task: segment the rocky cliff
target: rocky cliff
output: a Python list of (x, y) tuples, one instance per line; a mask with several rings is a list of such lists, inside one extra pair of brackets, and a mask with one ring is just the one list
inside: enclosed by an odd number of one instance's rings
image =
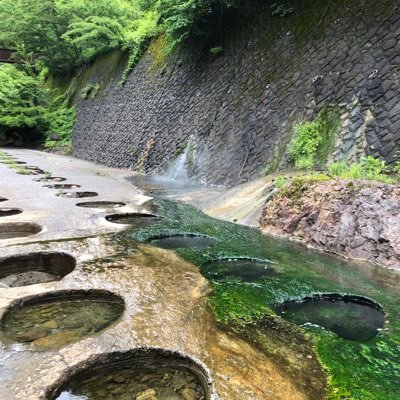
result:
[(272, 200), (266, 203), (260, 222), (262, 231), (297, 239), (310, 246), (340, 254), (352, 258), (368, 260), (400, 271), (400, 187), (368, 181), (324, 180), (320, 181), (311, 179), (297, 178), (291, 184), (279, 190)]
[[(223, 32), (200, 54), (184, 49), (166, 57), (163, 50), (165, 44), (162, 37), (155, 39), (122, 88), (119, 84), (125, 61), (124, 55), (112, 54), (100, 59), (86, 71), (82, 85), (100, 85), (100, 92), (94, 99), (77, 97), (78, 115), (73, 137), (74, 155), (109, 166), (127, 168), (148, 173), (157, 173), (164, 170), (187, 147), (189, 174), (198, 179), (212, 183), (233, 185), (256, 178), (262, 173), (286, 166), (285, 151), (295, 123), (314, 118), (327, 103), (338, 107), (340, 114), (340, 131), (334, 141), (329, 159), (354, 160), (367, 153), (393, 162), (400, 147), (400, 16), (398, 12), (398, 0), (362, 1), (357, 0), (328, 2), (324, 0), (305, 0), (297, 3), (299, 8), (288, 17), (271, 16), (270, 2), (249, 1), (247, 6), (226, 17)], [(221, 50), (218, 54), (208, 51), (216, 46)]]

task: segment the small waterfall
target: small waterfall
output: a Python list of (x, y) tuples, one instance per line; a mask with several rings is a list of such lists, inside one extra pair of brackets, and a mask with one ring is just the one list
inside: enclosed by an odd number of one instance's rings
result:
[(163, 176), (168, 179), (175, 180), (179, 182), (185, 182), (189, 180), (187, 169), (187, 157), (190, 147), (189, 142), (184, 151), (177, 157), (173, 163), (165, 173)]

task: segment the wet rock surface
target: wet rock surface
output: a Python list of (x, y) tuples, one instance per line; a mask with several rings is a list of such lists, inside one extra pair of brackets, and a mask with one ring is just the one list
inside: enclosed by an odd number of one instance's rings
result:
[(263, 231), (269, 233), (295, 238), (313, 247), (337, 253), (351, 258), (362, 259), (375, 262), (391, 268), (400, 270), (400, 187), (369, 181), (360, 181), (332, 180), (318, 183), (309, 183), (302, 192), (301, 199), (278, 193), (272, 200), (266, 203), (260, 222)]
[(85, 399), (90, 400), (206, 400), (205, 392), (199, 380), (189, 369), (165, 368), (160, 367), (158, 368), (126, 369), (117, 372), (99, 376), (96, 376), (74, 385), (66, 391), (64, 391), (56, 398), (59, 400)]

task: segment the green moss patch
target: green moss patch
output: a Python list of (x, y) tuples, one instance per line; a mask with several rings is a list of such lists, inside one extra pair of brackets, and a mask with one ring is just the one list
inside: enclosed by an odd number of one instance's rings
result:
[[(313, 396), (322, 393), (325, 380), (321, 369), (315, 370), (318, 358), (326, 370), (328, 381), (327, 399), (389, 400), (400, 397), (400, 374), (398, 361), (400, 357), (400, 296), (397, 285), (400, 281), (400, 274), (367, 264), (349, 263), (337, 257), (306, 249), (302, 246), (262, 234), (257, 230), (213, 219), (194, 208), (183, 204), (158, 199), (159, 213), (163, 218), (162, 223), (130, 232), (131, 238), (146, 243), (149, 238), (159, 235), (175, 234), (182, 232), (212, 236), (219, 240), (215, 247), (199, 249), (176, 249), (177, 254), (199, 266), (210, 260), (228, 257), (250, 257), (271, 260), (273, 268), (280, 274), (272, 279), (261, 279), (257, 281), (245, 282), (231, 275), (217, 281), (212, 281), (213, 291), (209, 302), (217, 321), (223, 326), (245, 337), (269, 356), (274, 357), (281, 368), (296, 379), (303, 380), (305, 371), (309, 381), (300, 383)], [(274, 313), (275, 306), (287, 300), (298, 300), (321, 293), (337, 293), (364, 296), (380, 304), (386, 312), (387, 322), (381, 333), (373, 339), (365, 342), (358, 342), (341, 339), (331, 332), (315, 327), (309, 329), (298, 327), (283, 320)], [(379, 279), (372, 279), (375, 274)]]

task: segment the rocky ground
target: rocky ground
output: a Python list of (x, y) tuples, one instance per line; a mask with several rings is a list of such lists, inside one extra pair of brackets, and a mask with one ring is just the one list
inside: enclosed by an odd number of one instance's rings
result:
[(261, 229), (267, 233), (275, 234), (297, 239), (310, 246), (343, 255), (350, 258), (368, 260), (390, 268), (400, 270), (400, 187), (371, 181), (327, 180), (323, 180), (304, 178), (297, 178), (279, 190), (273, 198), (266, 203), (260, 221)]

